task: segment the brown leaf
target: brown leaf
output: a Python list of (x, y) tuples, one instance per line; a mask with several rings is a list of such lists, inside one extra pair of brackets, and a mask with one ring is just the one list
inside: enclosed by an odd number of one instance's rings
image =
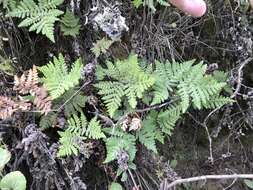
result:
[(18, 106), (14, 101), (7, 97), (1, 96), (0, 97), (0, 119), (6, 119), (12, 116), (15, 111), (17, 110), (17, 106)]

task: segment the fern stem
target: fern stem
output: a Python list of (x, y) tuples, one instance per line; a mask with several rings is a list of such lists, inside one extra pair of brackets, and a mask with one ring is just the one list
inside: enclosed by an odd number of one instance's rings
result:
[(231, 98), (233, 98), (237, 95), (240, 90), (242, 83), (241, 85), (242, 81), (242, 76), (243, 72), (242, 71), (245, 66), (250, 62), (253, 60), (253, 58), (249, 58), (247, 59), (242, 63), (241, 64), (238, 70), (237, 83), (237, 84), (236, 88), (234, 92), (231, 96)]
[(78, 94), (79, 94), (82, 89), (86, 86), (92, 82), (90, 81), (88, 81), (84, 83), (71, 97), (60, 106), (57, 110), (57, 112), (60, 112), (68, 102)]
[(134, 188), (138, 189), (138, 187), (133, 175), (130, 169), (127, 169), (128, 172), (134, 184)]
[(142, 109), (138, 109), (134, 111), (140, 113), (149, 111), (153, 110), (160, 109), (167, 106), (176, 101), (177, 100), (171, 100), (162, 104), (152, 106)]

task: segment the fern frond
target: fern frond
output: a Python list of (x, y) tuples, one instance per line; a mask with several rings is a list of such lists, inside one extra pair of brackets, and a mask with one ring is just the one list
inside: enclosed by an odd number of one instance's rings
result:
[(58, 132), (60, 136), (59, 142), (60, 142), (59, 150), (57, 156), (60, 157), (68, 156), (73, 155), (73, 154), (77, 156), (79, 151), (78, 138), (79, 138), (76, 134), (71, 132), (72, 131), (67, 130), (63, 132)]
[(72, 89), (69, 90), (62, 95), (57, 102), (57, 103), (60, 107), (63, 103), (64, 105), (64, 113), (67, 117), (71, 117), (69, 116), (74, 115), (81, 111), (82, 108), (84, 108), (87, 101), (87, 97), (82, 94), (81, 92), (75, 95), (76, 91), (73, 87)]
[(104, 133), (102, 131), (101, 126), (98, 120), (96, 119), (98, 118), (93, 118), (89, 123), (89, 124), (86, 131), (86, 136), (92, 139), (99, 139), (104, 138), (106, 137)]
[(142, 126), (140, 130), (136, 133), (137, 137), (141, 144), (143, 144), (147, 149), (151, 150), (156, 153), (157, 153), (157, 150), (155, 142), (156, 138), (156, 125), (155, 121), (150, 118), (146, 118), (142, 123)]
[(96, 43), (93, 43), (93, 48), (92, 46), (91, 51), (96, 55), (94, 56), (99, 57), (102, 53), (106, 53), (106, 52), (110, 47), (113, 43), (114, 41), (106, 39), (107, 38), (102, 38), (101, 40), (97, 40)]
[(61, 19), (61, 24), (60, 26), (64, 36), (68, 36), (68, 35), (73, 37), (77, 37), (75, 36), (79, 35), (79, 31), (81, 27), (81, 24), (80, 26), (79, 21), (80, 19), (73, 14), (75, 13), (73, 13), (68, 9), (66, 9), (66, 11), (64, 15)]
[(130, 162), (134, 160), (136, 152), (135, 141), (136, 140), (134, 136), (129, 134), (125, 134), (124, 136), (120, 137), (111, 137), (106, 139), (106, 143), (107, 155), (105, 160), (104, 163), (107, 163), (117, 159), (117, 154), (118, 154), (120, 150), (122, 150), (126, 151), (129, 155), (129, 160)]
[(43, 115), (40, 119), (39, 125), (42, 131), (43, 130), (44, 130), (52, 127), (57, 118), (57, 114), (53, 113), (49, 113), (51, 114)]
[(57, 9), (57, 5), (58, 6), (63, 3), (63, 0), (39, 0), (37, 4), (36, 2), (32, 0), (23, 0), (6, 15), (12, 17), (17, 17), (22, 19), (22, 22), (17, 26), (22, 27), (29, 27), (29, 31), (36, 31), (36, 33), (42, 33), (42, 34), (47, 36), (52, 42), (55, 42), (54, 37), (54, 26), (55, 22), (59, 20), (59, 16), (63, 14), (63, 12)]
[(93, 139), (97, 139), (104, 138), (106, 137), (101, 128), (101, 126), (97, 118), (94, 118), (88, 123), (86, 118), (82, 111), (81, 113), (80, 111), (80, 117), (77, 116), (79, 115), (72, 115), (72, 117), (68, 119), (68, 125), (67, 129), (63, 132), (59, 132), (60, 136), (60, 146), (58, 154), (60, 156), (68, 156), (73, 154), (76, 155), (79, 153), (79, 147), (78, 143), (83, 140), (88, 139), (86, 138)]
[(62, 54), (59, 54), (58, 58), (54, 57), (52, 62), (50, 62), (46, 65), (39, 68), (39, 69), (42, 73), (44, 76), (42, 80), (45, 86), (49, 92), (53, 100), (61, 96), (66, 91), (78, 84), (79, 80), (81, 76), (82, 65), (80, 59), (76, 60), (72, 67), (71, 71), (68, 73), (67, 65), (65, 63), (64, 58)]
[(168, 99), (170, 94), (175, 97), (175, 93), (180, 99), (181, 108), (183, 113), (192, 105), (196, 108), (200, 109), (204, 107), (212, 96), (219, 95), (220, 91), (226, 86), (226, 83), (216, 81), (213, 76), (206, 74), (207, 66), (201, 62), (194, 65), (195, 60), (185, 62), (181, 63), (173, 62), (166, 62), (165, 64), (158, 62), (155, 63), (155, 67), (154, 74), (156, 81), (153, 87), (153, 92), (154, 96), (152, 104), (158, 104)]
[(86, 131), (86, 128), (88, 123), (86, 119), (86, 118), (82, 112), (81, 113), (80, 119), (77, 115), (73, 115), (69, 120), (68, 118), (68, 128), (66, 130), (71, 132), (71, 133), (75, 134), (79, 136), (84, 136)]
[[(99, 89), (99, 93), (102, 97), (103, 100), (106, 105), (110, 117), (112, 117), (117, 109), (119, 108), (124, 98), (127, 98), (129, 104), (133, 109), (136, 107), (138, 98), (142, 98), (143, 93), (154, 84), (154, 78), (150, 75), (141, 70), (141, 68), (138, 64), (138, 60), (136, 55), (130, 55), (128, 59), (123, 61), (118, 61), (113, 65), (110, 61), (106, 63), (107, 68), (97, 67), (97, 75), (100, 82), (94, 85)], [(111, 80), (113, 80), (113, 82), (107, 80), (107, 76)]]
[(164, 133), (170, 136), (171, 134), (172, 136), (172, 130), (173, 132), (176, 123), (180, 117), (181, 115), (181, 107), (179, 106), (175, 106), (177, 107), (170, 107), (164, 111), (160, 111), (158, 115), (157, 120), (158, 124), (159, 124), (162, 131)]
[(204, 108), (209, 109), (213, 109), (221, 107), (227, 104), (234, 103), (235, 101), (228, 97), (218, 96), (214, 96), (212, 97), (204, 104), (203, 105)]

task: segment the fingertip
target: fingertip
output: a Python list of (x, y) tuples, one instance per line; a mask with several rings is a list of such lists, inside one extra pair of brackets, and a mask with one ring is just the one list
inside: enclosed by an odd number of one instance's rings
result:
[(188, 13), (192, 16), (196, 17), (200, 17), (204, 15), (205, 14), (207, 10), (207, 6), (205, 2), (201, 0), (196, 0), (196, 3), (192, 3), (189, 7), (189, 11)]
[(203, 16), (206, 12), (207, 11), (207, 7), (206, 3), (202, 0), (171, 0), (169, 1), (181, 10), (190, 15), (194, 17), (199, 17)]

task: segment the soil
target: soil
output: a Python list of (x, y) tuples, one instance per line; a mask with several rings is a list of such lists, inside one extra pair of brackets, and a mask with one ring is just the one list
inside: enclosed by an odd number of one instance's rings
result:
[[(32, 64), (43, 65), (60, 52), (71, 62), (81, 55), (86, 65), (100, 63), (107, 59), (122, 59), (127, 57), (130, 52), (135, 52), (140, 57), (151, 63), (157, 60), (163, 61), (172, 59), (182, 61), (191, 59), (202, 60), (211, 68), (227, 71), (229, 75), (229, 83), (234, 89), (237, 83), (239, 66), (246, 60), (252, 57), (253, 33), (253, 11), (239, 0), (208, 0), (208, 13), (201, 18), (195, 18), (185, 15), (175, 8), (157, 5), (155, 14), (145, 6), (135, 10), (130, 0), (107, 1), (100, 1), (82, 0), (79, 8), (75, 8), (75, 12), (80, 18), (82, 25), (80, 35), (76, 38), (66, 37), (62, 35), (57, 24), (55, 31), (56, 43), (52, 43), (43, 36), (30, 32), (25, 28), (17, 28), (17, 20), (5, 18), (0, 14), (0, 35), (3, 40), (3, 50), (1, 54), (11, 59), (15, 74), (19, 74), (28, 69), (32, 68)], [(136, 160), (137, 169), (132, 173), (139, 185), (140, 190), (158, 189), (165, 181), (170, 182), (176, 179), (203, 175), (253, 173), (253, 131), (253, 65), (252, 60), (243, 69), (242, 83), (240, 91), (236, 97), (237, 102), (232, 105), (228, 105), (210, 115), (210, 111), (190, 111), (177, 125), (172, 136), (163, 145), (159, 143), (159, 155), (154, 155), (141, 146), (138, 147), (138, 154)], [(85, 152), (78, 156), (63, 159), (55, 158), (56, 151), (55, 144), (58, 138), (57, 129), (52, 128), (42, 132), (38, 129), (38, 116), (31, 112), (16, 113), (11, 119), (0, 121), (0, 134), (3, 140), (13, 155), (10, 164), (5, 168), (5, 172), (16, 170), (22, 171), (28, 180), (28, 190), (80, 190), (84, 189), (93, 190), (107, 190), (109, 184), (115, 177), (115, 166), (103, 164), (106, 150), (102, 141), (90, 142), (86, 144)], [(114, 43), (108, 52), (96, 59), (91, 50), (95, 41), (105, 36), (105, 32), (95, 28), (92, 21), (95, 13), (90, 10), (96, 5), (101, 9), (109, 5), (104, 2), (108, 2), (113, 7), (118, 8), (125, 19), (129, 30), (122, 33), (121, 41)], [(240, 190), (249, 188), (240, 180), (217, 180), (215, 181), (202, 181), (176, 187), (180, 190), (217, 190), (221, 189)], [(12, 89), (13, 77), (0, 70), (0, 95), (15, 95)], [(125, 189), (134, 190), (132, 180), (128, 179), (124, 184)], [(204, 125), (205, 123), (207, 127), (212, 141), (211, 150), (209, 140)], [(90, 72), (85, 76), (92, 79), (94, 73)], [(70, 2), (66, 1), (62, 8), (70, 6)]]

